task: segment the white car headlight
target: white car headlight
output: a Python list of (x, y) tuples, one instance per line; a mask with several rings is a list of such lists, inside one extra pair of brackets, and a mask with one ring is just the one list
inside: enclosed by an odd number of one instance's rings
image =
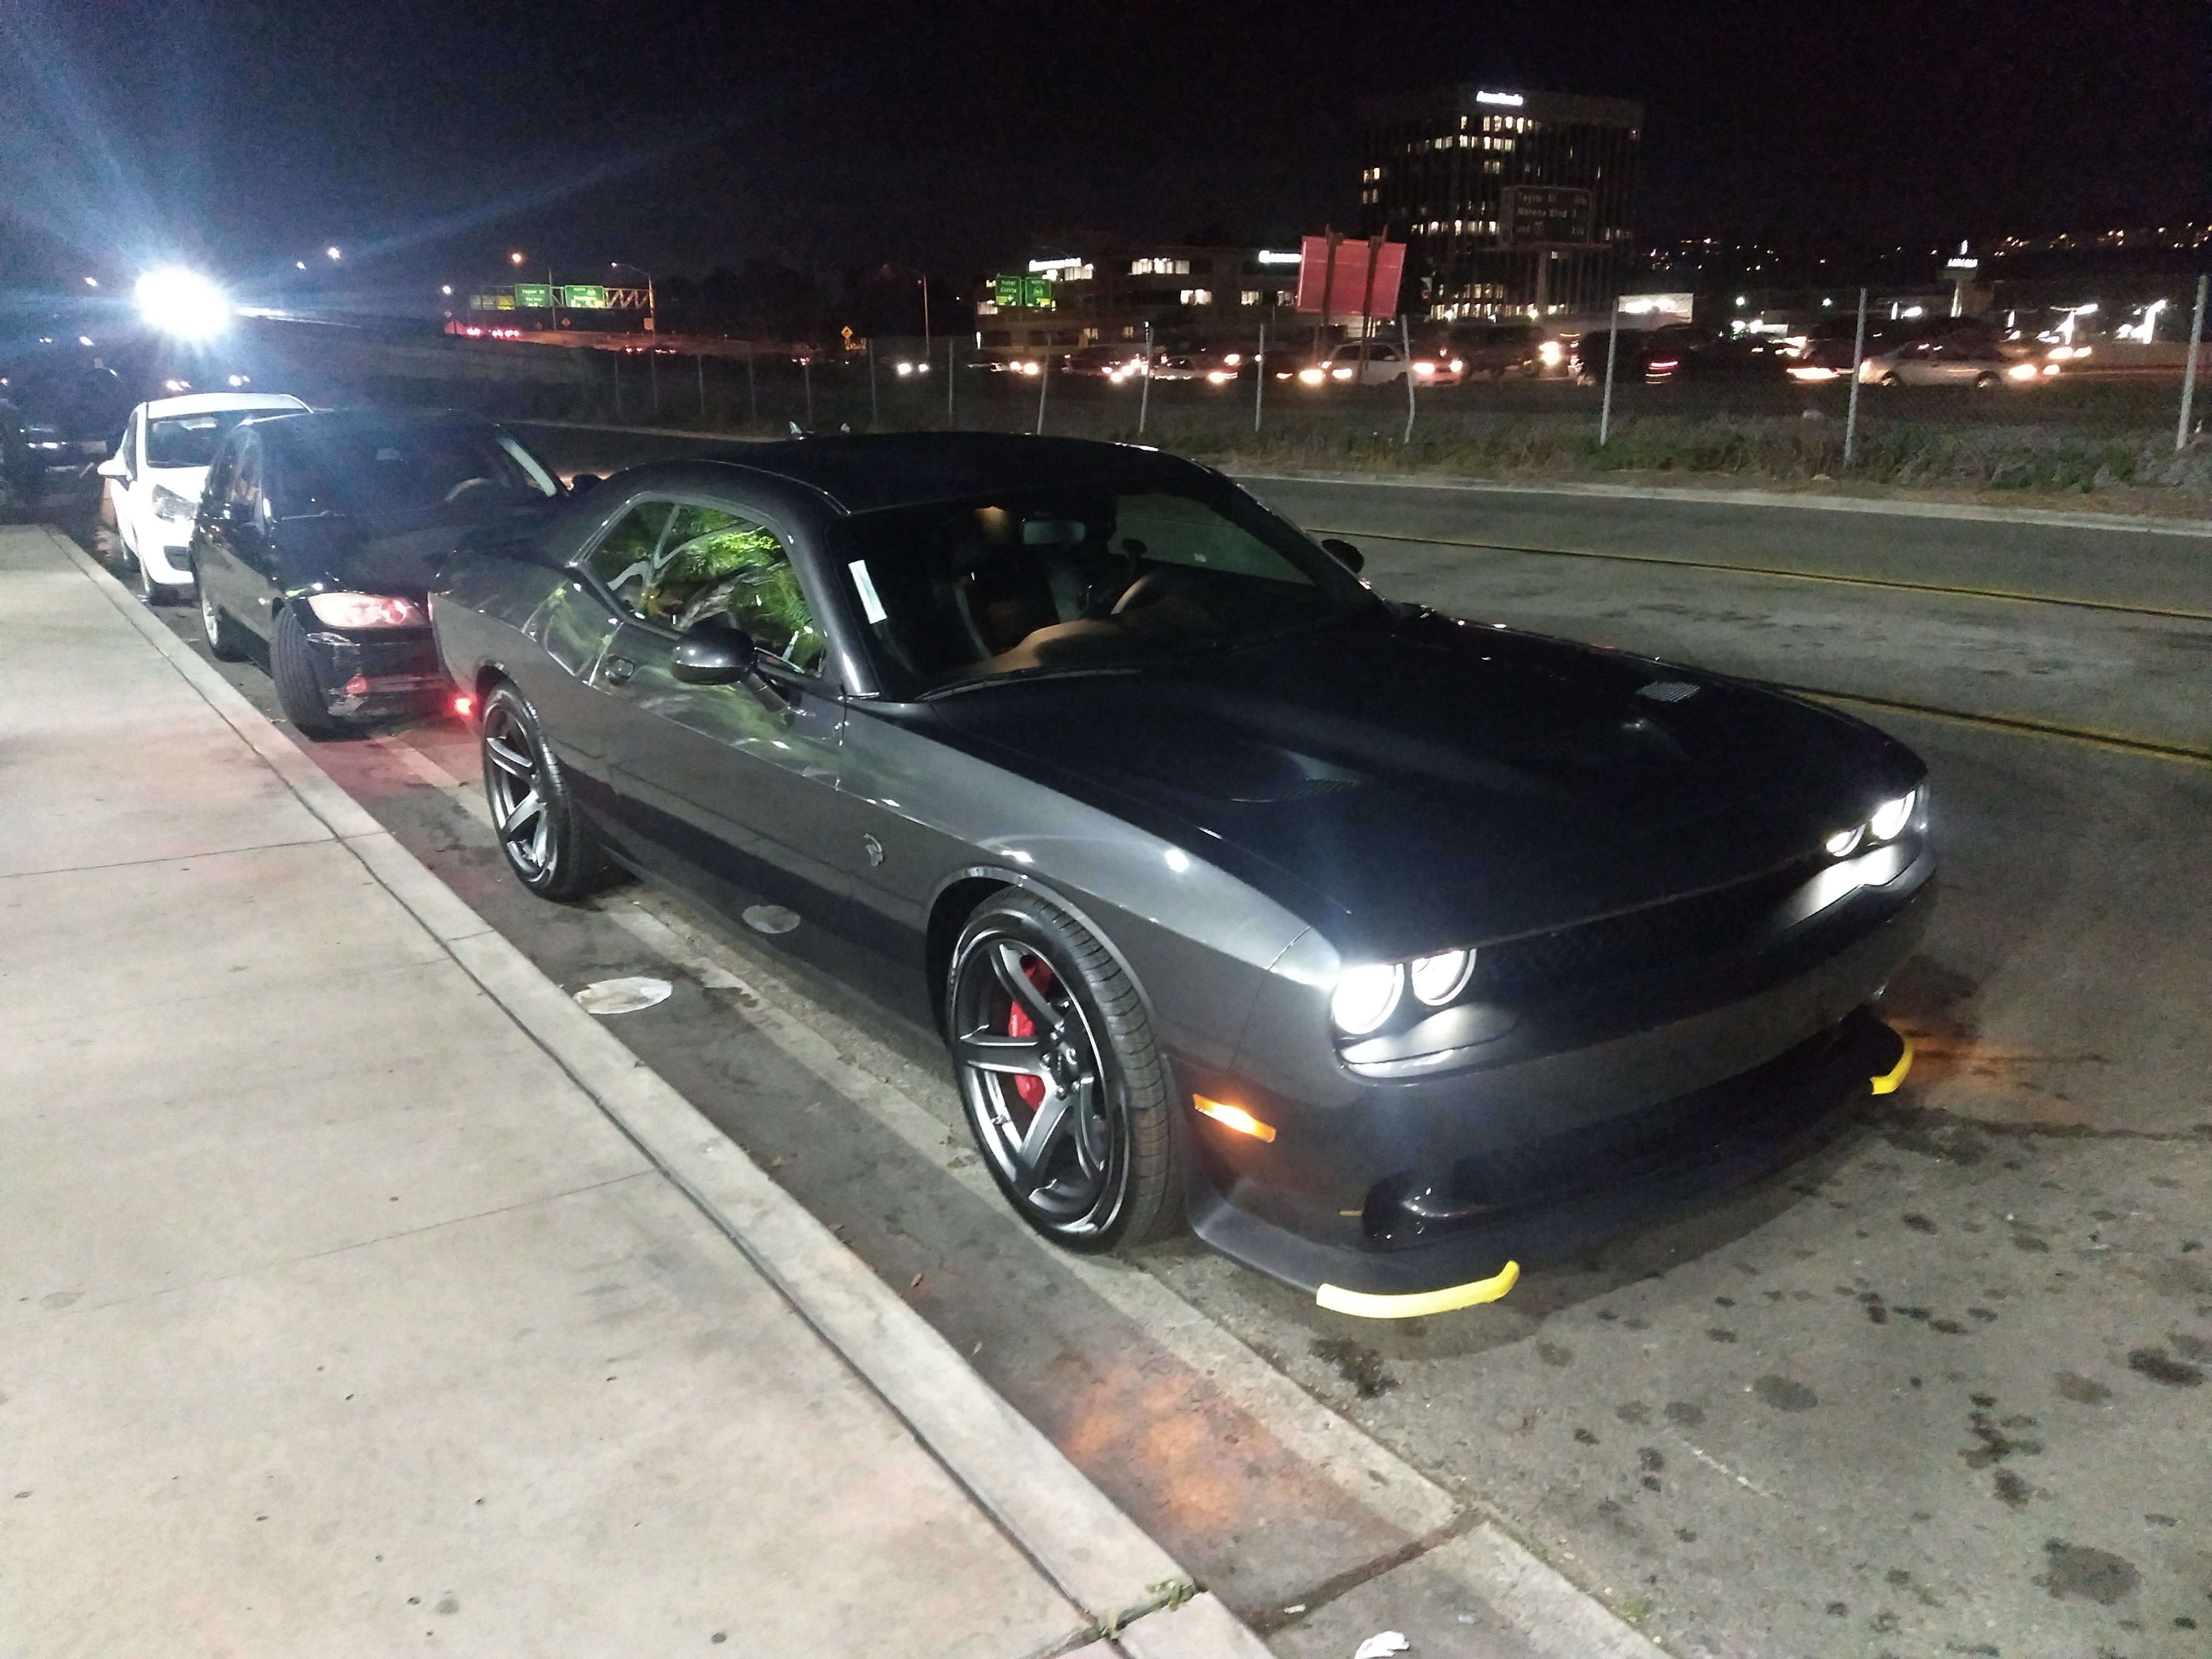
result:
[(1358, 964), (1344, 969), (1331, 998), (1331, 1017), (1339, 1029), (1347, 1036), (1362, 1036), (1378, 1029), (1389, 1017), (1400, 1001), (1405, 984), (1405, 969), (1400, 963)]
[(1918, 798), (1917, 789), (1903, 796), (1884, 802), (1877, 807), (1872, 815), (1868, 826), (1873, 840), (1881, 843), (1893, 841), (1902, 835), (1911, 823)]
[(1408, 981), (1416, 1000), (1429, 1006), (1441, 1006), (1450, 1002), (1467, 987), (1474, 965), (1476, 954), (1468, 950), (1456, 949), (1412, 960), (1408, 970)]
[(156, 517), (169, 520), (189, 521), (196, 517), (198, 502), (158, 483), (153, 492), (150, 504)]
[(1856, 851), (1865, 836), (1865, 824), (1856, 824), (1838, 830), (1826, 837), (1823, 843), (1825, 850), (1832, 857), (1843, 858)]
[(422, 625), (426, 620), (421, 606), (404, 598), (343, 592), (310, 594), (307, 604), (318, 620), (331, 627), (355, 629), (391, 628)]

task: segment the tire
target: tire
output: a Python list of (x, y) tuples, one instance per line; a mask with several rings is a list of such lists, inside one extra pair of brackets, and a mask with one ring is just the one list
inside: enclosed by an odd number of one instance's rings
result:
[[(947, 1036), (965, 1113), (979, 1152), (1012, 1206), (1034, 1230), (1063, 1249), (1096, 1254), (1165, 1237), (1182, 1224), (1182, 1191), (1169, 1076), (1137, 990), (1105, 947), (1084, 928), (1034, 895), (1007, 888), (991, 896), (970, 916), (951, 955), (944, 991)], [(1030, 1144), (1041, 1122), (1045, 1139)]]
[(152, 577), (143, 556), (134, 553), (131, 556), (135, 570), (134, 587), (139, 597), (149, 605), (160, 605), (178, 603), (181, 597), (180, 590), (174, 586), (156, 581)]
[(247, 654), (244, 635), (238, 623), (214, 601), (204, 576), (195, 563), (193, 572), (199, 599), (199, 609), (204, 637), (211, 655), (219, 661), (234, 662), (243, 660)]
[(288, 605), (278, 616), (270, 646), (270, 670), (280, 706), (295, 728), (312, 739), (324, 741), (348, 734), (351, 723), (331, 715), (328, 709), (327, 690), (307, 647), (306, 631), (295, 610)]
[(1884, 374), (1878, 382), (1880, 388), (1894, 390), (1901, 387), (1904, 382), (1895, 373), (1890, 372)]
[(551, 900), (574, 900), (606, 884), (613, 873), (568, 786), (564, 773), (544, 739), (535, 713), (515, 687), (502, 683), (485, 700), (479, 731), (486, 800), (510, 872), (531, 892)]
[(1985, 371), (1977, 375), (1972, 384), (1975, 389), (1984, 390), (1997, 388), (2001, 383), (1998, 376), (1993, 373)]

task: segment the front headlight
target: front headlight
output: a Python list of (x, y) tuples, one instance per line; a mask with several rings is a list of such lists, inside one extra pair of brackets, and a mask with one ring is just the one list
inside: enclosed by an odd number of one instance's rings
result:
[(391, 628), (423, 625), (425, 619), (422, 609), (414, 602), (404, 598), (344, 592), (312, 593), (307, 601), (315, 617), (328, 626), (351, 629)]
[(1321, 385), (1325, 378), (1324, 371), (1316, 367), (1310, 367), (1298, 372), (1297, 378), (1301, 382), (1310, 385)]
[(1340, 1030), (1349, 1036), (1363, 1036), (1379, 1028), (1395, 1009), (1403, 992), (1406, 971), (1401, 963), (1365, 963), (1347, 968), (1339, 979), (1331, 1000), (1331, 1017)]
[(191, 520), (196, 516), (198, 503), (164, 486), (156, 484), (152, 495), (152, 508), (157, 517), (170, 520)]
[(1408, 981), (1415, 998), (1423, 1004), (1432, 1007), (1442, 1006), (1455, 1000), (1467, 986), (1474, 968), (1474, 952), (1462, 949), (1456, 949), (1415, 959), (1409, 964)]
[(1873, 839), (1880, 843), (1893, 841), (1902, 835), (1911, 822), (1919, 792), (1916, 790), (1880, 805), (1872, 815), (1868, 826)]

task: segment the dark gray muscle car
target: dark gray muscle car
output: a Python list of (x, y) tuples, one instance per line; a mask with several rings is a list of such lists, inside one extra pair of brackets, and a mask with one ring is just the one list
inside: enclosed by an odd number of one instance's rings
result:
[(672, 884), (732, 915), (799, 920), (780, 940), (871, 980), (943, 1034), (978, 1149), (1015, 1210), (1060, 1245), (1097, 1251), (1188, 1225), (1213, 1247), (1354, 1314), (1436, 1312), (1504, 1294), (1521, 1255), (1563, 1247), (1784, 1161), (1849, 1097), (1895, 1087), (1911, 1051), (1870, 1009), (1919, 934), (1933, 892), (1924, 768), (1908, 750), (1860, 721), (1751, 684), (1385, 601), (1360, 580), (1352, 547), (1313, 542), (1214, 471), (1140, 448), (1020, 436), (918, 434), (806, 440), (620, 473), (521, 543), (463, 553), (430, 604), (444, 669), (479, 709), (486, 787), (513, 872), (544, 896), (578, 895), (617, 866)]

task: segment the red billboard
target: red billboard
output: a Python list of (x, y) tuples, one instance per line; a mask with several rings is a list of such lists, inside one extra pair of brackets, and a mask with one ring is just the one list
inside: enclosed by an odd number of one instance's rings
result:
[(1306, 236), (1302, 240), (1302, 258), (1295, 310), (1318, 316), (1325, 307), (1331, 318), (1385, 317), (1395, 315), (1404, 263), (1405, 245), (1384, 242), (1373, 259), (1370, 286), (1370, 243), (1363, 240)]

